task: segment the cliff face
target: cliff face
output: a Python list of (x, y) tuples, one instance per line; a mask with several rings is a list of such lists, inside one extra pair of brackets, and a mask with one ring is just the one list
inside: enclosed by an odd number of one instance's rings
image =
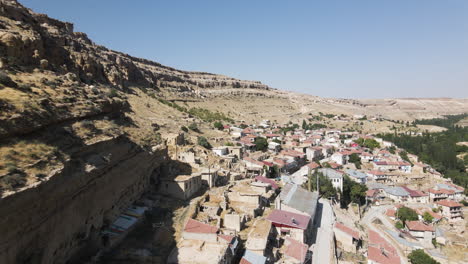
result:
[(73, 31), (73, 25), (50, 18), (42, 14), (37, 14), (25, 8), (15, 1), (2, 0), (0, 4), (0, 14), (2, 18), (0, 26), (0, 53), (3, 65), (23, 66), (29, 68), (40, 68), (50, 70), (62, 74), (72, 73), (79, 77), (82, 82), (89, 83), (107, 84), (119, 87), (137, 86), (150, 88), (167, 89), (181, 93), (193, 93), (200, 89), (214, 87), (256, 88), (267, 89), (267, 86), (255, 81), (243, 81), (225, 76), (207, 73), (182, 71), (167, 67), (155, 62), (130, 56), (95, 44), (83, 33)]
[(87, 146), (71, 156), (70, 161), (65, 164), (63, 168), (54, 174), (45, 182), (16, 194), (0, 199), (0, 211), (2, 215), (0, 222), (0, 263), (65, 263), (70, 257), (93, 244), (97, 245), (101, 242), (96, 240), (103, 224), (110, 221), (123, 209), (128, 206), (150, 188), (159, 174), (159, 169), (164, 163), (167, 158), (166, 148), (157, 149), (153, 152), (145, 151), (124, 137), (118, 137)]

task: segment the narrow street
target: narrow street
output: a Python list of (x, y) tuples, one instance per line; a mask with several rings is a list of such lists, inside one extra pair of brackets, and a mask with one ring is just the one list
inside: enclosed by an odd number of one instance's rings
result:
[(390, 205), (383, 206), (374, 206), (369, 209), (365, 214), (361, 221), (365, 225), (371, 230), (376, 232), (388, 242), (396, 248), (402, 264), (407, 264), (406, 259), (401, 249), (399, 244), (392, 240), (388, 238), (388, 234), (375, 227), (371, 222), (375, 219), (379, 219), (386, 228), (393, 230), (393, 225), (385, 217), (381, 217), (385, 214), (385, 212), (388, 208), (393, 207)]
[(320, 199), (318, 203), (317, 211), (316, 216), (316, 222), (314, 228), (317, 232), (316, 237), (314, 242), (313, 259), (312, 263), (334, 263), (331, 261), (334, 256), (332, 256), (333, 236), (333, 225), (335, 221), (332, 208), (328, 200), (324, 199)]

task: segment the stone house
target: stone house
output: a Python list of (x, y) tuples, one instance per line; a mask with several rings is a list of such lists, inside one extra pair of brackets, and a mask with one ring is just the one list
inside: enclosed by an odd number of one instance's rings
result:
[(442, 215), (448, 219), (450, 221), (455, 221), (462, 220), (463, 218), (463, 214), (462, 209), (463, 205), (457, 202), (450, 200), (442, 200), (435, 203), (442, 208)]
[(358, 248), (361, 246), (361, 242), (362, 242), (358, 231), (346, 226), (342, 223), (336, 222), (333, 229), (336, 241), (338, 242), (340, 246), (344, 251), (356, 253)]
[(417, 238), (420, 241), (428, 245), (432, 243), (432, 239), (435, 238), (435, 230), (434, 226), (430, 225), (427, 225), (419, 221), (406, 221), (405, 223), (405, 227), (408, 232), (413, 236)]
[(159, 187), (159, 192), (162, 194), (168, 195), (178, 199), (185, 200), (192, 198), (194, 194), (198, 192), (202, 188), (202, 183), (201, 176), (196, 174), (190, 175), (180, 175), (174, 178), (162, 178)]

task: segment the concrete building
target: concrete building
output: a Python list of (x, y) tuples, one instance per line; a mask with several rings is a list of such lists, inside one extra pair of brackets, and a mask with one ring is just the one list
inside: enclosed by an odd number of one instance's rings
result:
[(261, 256), (272, 256), (271, 248), (276, 244), (274, 243), (276, 235), (276, 229), (272, 227), (271, 222), (265, 219), (258, 219), (254, 224), (250, 232), (249, 232), (245, 246), (246, 249)]
[(344, 179), (343, 173), (340, 172), (336, 170), (329, 168), (322, 168), (317, 170), (325, 176), (329, 178), (332, 182), (333, 187), (340, 190), (342, 193), (343, 189), (343, 177)]
[(463, 214), (462, 209), (463, 205), (457, 202), (450, 200), (443, 200), (435, 202), (437, 203), (435, 204), (439, 206), (442, 208), (442, 215), (448, 219), (450, 221), (457, 221), (463, 219)]
[(349, 169), (344, 171), (346, 172), (345, 173), (349, 175), (351, 179), (361, 184), (365, 184), (367, 181), (367, 174), (356, 170)]
[(159, 187), (159, 192), (162, 194), (168, 195), (178, 199), (185, 200), (192, 198), (194, 194), (198, 192), (202, 188), (202, 183), (201, 176), (197, 174), (191, 175), (180, 175), (174, 178), (162, 178)]
[(238, 246), (238, 241), (236, 237), (222, 234), (221, 235), (218, 228), (200, 222), (193, 219), (189, 219), (186, 224), (182, 233), (182, 239), (170, 254), (168, 258), (167, 263), (173, 264), (177, 263), (188, 264), (194, 263), (199, 264), (211, 263), (216, 264), (227, 264), (231, 263)]
[(302, 243), (306, 243), (310, 237), (309, 237), (312, 224), (311, 223), (311, 219), (308, 215), (294, 213), (287, 211), (279, 210), (275, 209), (267, 218), (272, 224), (276, 229), (278, 234), (285, 238), (288, 237), (301, 242)]
[(435, 230), (434, 226), (430, 225), (427, 225), (419, 221), (406, 221), (405, 224), (406, 229), (411, 235), (415, 237), (420, 241), (428, 245), (432, 244), (432, 239), (435, 238)]
[(306, 215), (313, 219), (314, 219), (317, 207), (318, 197), (318, 192), (310, 192), (297, 185), (293, 184), (286, 184), (282, 189), (281, 193), (278, 196), (275, 201), (275, 208), (280, 210), (287, 211), (294, 213)]
[(215, 187), (218, 179), (218, 171), (220, 170), (213, 168), (205, 168), (200, 172), (202, 183), (210, 188)]

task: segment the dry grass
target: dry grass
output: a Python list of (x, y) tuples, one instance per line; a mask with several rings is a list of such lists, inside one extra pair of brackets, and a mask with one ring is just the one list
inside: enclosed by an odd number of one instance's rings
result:
[(36, 141), (17, 141), (7, 144), (0, 146), (0, 164), (4, 164), (0, 166), (0, 174), (4, 174), (14, 170), (27, 167), (32, 165), (38, 161), (50, 158), (54, 155), (55, 150), (56, 152), (56, 147), (52, 146)]

